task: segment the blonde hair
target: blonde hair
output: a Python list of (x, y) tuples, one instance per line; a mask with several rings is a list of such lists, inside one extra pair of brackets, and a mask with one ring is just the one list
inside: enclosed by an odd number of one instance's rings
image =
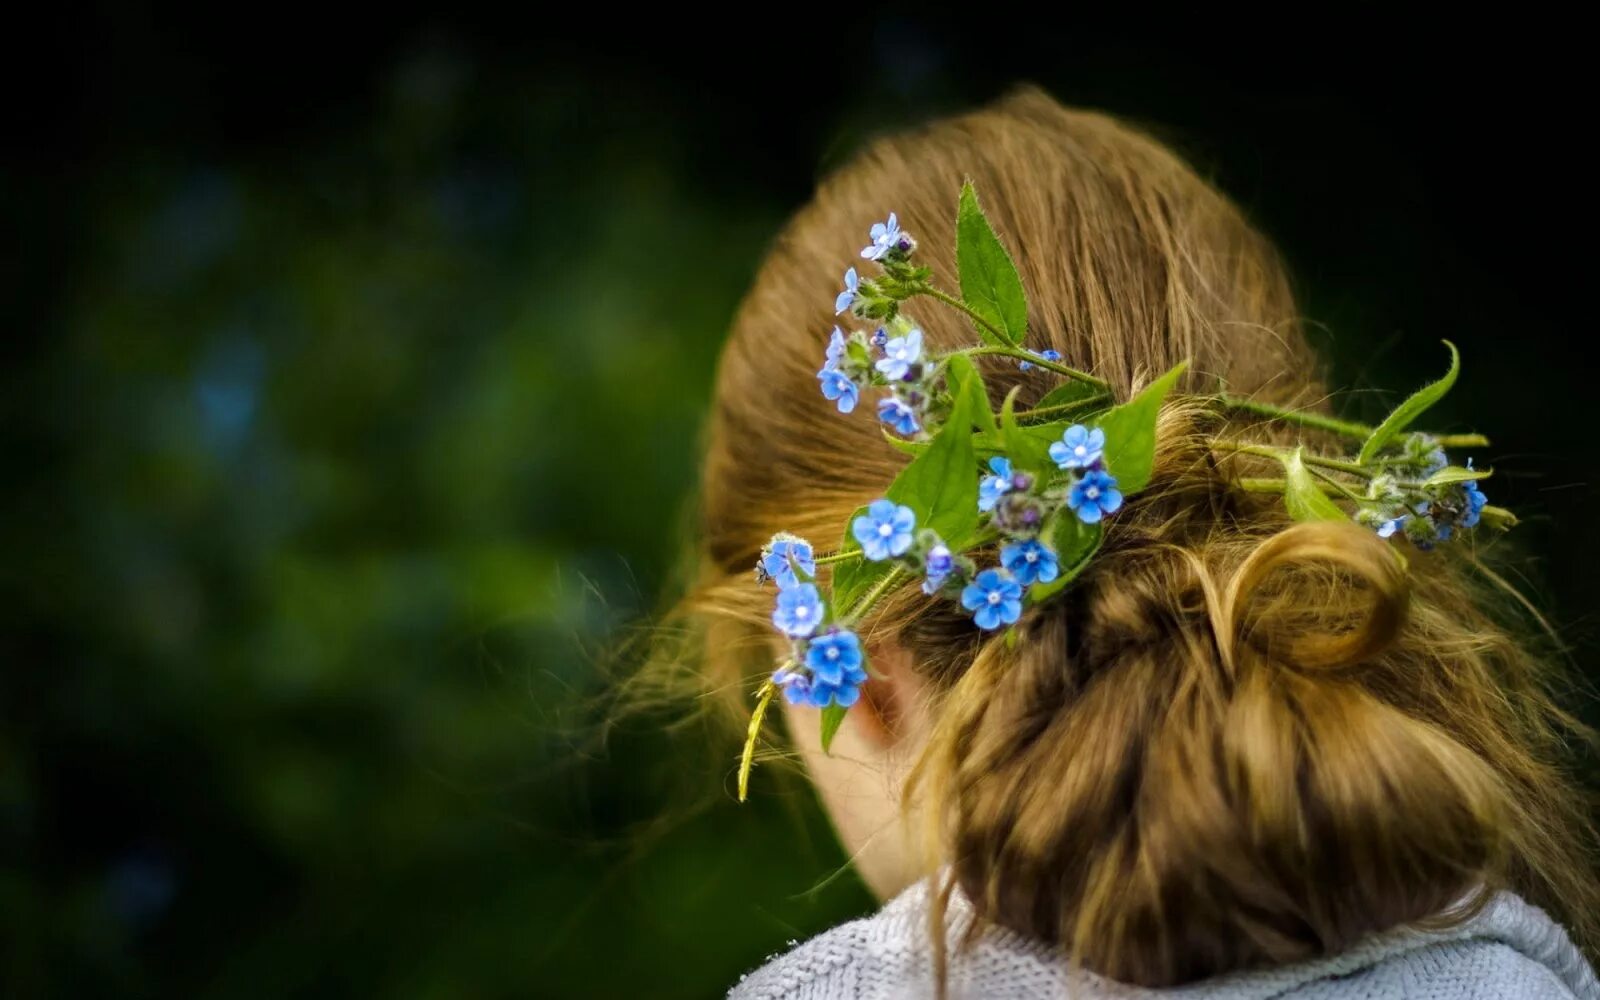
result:
[[(1594, 826), (1568, 768), (1565, 741), (1582, 727), (1551, 696), (1552, 673), (1490, 616), (1462, 546), (1400, 562), (1389, 545), (1355, 524), (1291, 525), (1276, 501), (1238, 488), (1249, 467), (1208, 447), (1221, 418), (1178, 397), (1162, 411), (1153, 483), (1110, 522), (1104, 548), (1066, 594), (1025, 614), (1013, 645), (977, 631), (959, 609), (907, 587), (859, 626), (867, 641), (899, 643), (930, 683), (934, 729), (905, 795), (929, 823), (930, 865), (946, 865), (984, 926), (1001, 925), (1057, 945), (1084, 967), (1125, 982), (1168, 986), (1244, 967), (1340, 952), (1365, 935), (1407, 922), (1463, 919), (1495, 888), (1513, 888), (1556, 914), (1591, 946), (1600, 897), (1590, 863)], [(1240, 211), (1156, 140), (1105, 115), (1068, 109), (1029, 89), (986, 109), (878, 141), (827, 180), (777, 239), (736, 319), (720, 365), (703, 479), (700, 582), (683, 608), (704, 630), (700, 680), (746, 713), (748, 693), (769, 669), (769, 596), (750, 575), (763, 542), (788, 529), (829, 547), (856, 507), (878, 496), (906, 459), (885, 442), (869, 406), (842, 417), (821, 401), (815, 377), (841, 263), (855, 255), (864, 223), (895, 209), (944, 285), (952, 284), (953, 202), (963, 180), (973, 179), (1028, 288), (1030, 337), (1108, 381), (1121, 398), (1184, 358), (1193, 361), (1185, 387), (1315, 408), (1324, 395), (1282, 262)], [(984, 369), (995, 403), (1018, 384), (1027, 403), (1051, 387), (1046, 378), (997, 362)], [(973, 336), (952, 313), (926, 310), (917, 316), (933, 349), (960, 347)], [(1230, 435), (1271, 438), (1261, 426), (1240, 426)]]

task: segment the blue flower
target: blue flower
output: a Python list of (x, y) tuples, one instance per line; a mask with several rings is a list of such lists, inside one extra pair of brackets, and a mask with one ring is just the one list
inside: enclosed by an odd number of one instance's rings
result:
[(1022, 586), (1003, 570), (987, 569), (978, 574), (974, 581), (962, 590), (961, 599), (963, 607), (974, 613), (975, 623), (984, 630), (993, 630), (1004, 624), (1014, 624), (1021, 615)]
[(865, 514), (856, 517), (852, 524), (852, 535), (862, 547), (865, 558), (871, 561), (880, 561), (903, 554), (912, 546), (915, 515), (912, 509), (888, 499), (879, 499), (869, 505)]
[(1002, 548), (999, 558), (1002, 564), (1022, 586), (1029, 586), (1035, 583), (1048, 583), (1056, 579), (1058, 572), (1058, 561), (1056, 553), (1035, 538), (1022, 541), (1009, 543)]
[(1102, 470), (1090, 470), (1071, 486), (1066, 503), (1077, 515), (1082, 522), (1089, 524), (1098, 523), (1104, 515), (1112, 513), (1119, 509), (1124, 499), (1118, 489), (1116, 479)]
[(931, 546), (926, 554), (924, 564), (926, 575), (922, 588), (925, 594), (933, 595), (941, 589), (954, 568), (954, 558), (950, 549), (942, 541)]
[(840, 413), (849, 413), (853, 411), (859, 399), (859, 386), (840, 370), (825, 368), (817, 373), (820, 383), (821, 392), (826, 399), (836, 401), (837, 408)]
[(903, 379), (907, 374), (911, 365), (921, 360), (923, 337), (921, 329), (913, 329), (905, 335), (888, 340), (885, 346), (885, 357), (877, 362), (875, 368), (891, 381)]
[(859, 278), (854, 267), (850, 267), (844, 275), (844, 289), (836, 298), (836, 315), (843, 312), (850, 307), (857, 297), (859, 286)]
[[(1458, 524), (1465, 529), (1470, 529), (1476, 526), (1480, 522), (1482, 510), (1487, 504), (1487, 498), (1478, 485), (1477, 481), (1470, 480), (1463, 483), (1463, 490), (1466, 503), (1466, 508), (1461, 515)], [(1466, 468), (1472, 469), (1472, 461), (1469, 457)]]
[(888, 335), (884, 327), (878, 327), (874, 332), (869, 339), (872, 346), (879, 348), (885, 347), (888, 341)]
[[(1047, 361), (1056, 362), (1060, 362), (1063, 356), (1059, 351), (1052, 349), (1048, 349), (1037, 353), (1037, 357)], [(1023, 371), (1031, 370), (1034, 366), (1032, 362), (1025, 360), (1019, 361), (1019, 368)]]
[(919, 429), (916, 410), (901, 400), (892, 396), (886, 396), (880, 400), (878, 409), (879, 419), (888, 424), (903, 436), (914, 435)]
[(1090, 429), (1080, 424), (1074, 424), (1065, 430), (1060, 441), (1052, 444), (1049, 449), (1050, 458), (1062, 469), (1089, 468), (1102, 460), (1105, 441), (1104, 431), (1099, 428)]
[(839, 362), (844, 358), (847, 347), (846, 338), (839, 327), (835, 326), (832, 331), (829, 343), (826, 349), (825, 360), (822, 371), (838, 370)]
[(1013, 488), (1012, 469), (1009, 460), (1001, 456), (995, 456), (990, 459), (988, 465), (994, 474), (983, 478), (980, 483), (978, 509), (983, 512), (991, 511), (1002, 496)]
[(1403, 528), (1408, 515), (1402, 514), (1384, 521), (1376, 527), (1376, 532), (1379, 537), (1387, 539)]
[(779, 590), (775, 609), (772, 614), (772, 621), (779, 631), (790, 637), (799, 638), (812, 634), (821, 622), (823, 615), (823, 607), (818, 590), (813, 584), (805, 583)]
[(773, 538), (763, 553), (760, 566), (767, 577), (773, 580), (780, 589), (786, 589), (802, 582), (797, 576), (790, 558), (807, 577), (814, 577), (816, 571), (813, 547), (808, 541), (792, 536), (780, 535)]
[(886, 254), (894, 249), (901, 236), (896, 214), (891, 212), (886, 223), (874, 223), (868, 232), (872, 243), (861, 251), (861, 258), (879, 260)]
[(812, 687), (809, 675), (801, 671), (788, 668), (781, 668), (772, 675), (772, 682), (782, 690), (786, 701), (793, 705), (809, 705)]
[(858, 638), (853, 632), (841, 629), (829, 631), (811, 640), (808, 646), (805, 658), (805, 666), (810, 670), (814, 680), (829, 684), (839, 684), (849, 677), (858, 676), (864, 681), (863, 659)]

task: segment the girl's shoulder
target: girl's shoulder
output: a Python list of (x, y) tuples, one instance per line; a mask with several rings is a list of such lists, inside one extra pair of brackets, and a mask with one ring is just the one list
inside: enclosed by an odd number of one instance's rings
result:
[[(1067, 994), (1087, 1000), (1258, 1000), (1280, 997), (1319, 1000), (1377, 997), (1423, 997), (1432, 1000), (1487, 1000), (1511, 996), (1539, 1000), (1600, 1000), (1600, 987), (1592, 970), (1563, 929), (1538, 908), (1504, 892), (1472, 919), (1443, 931), (1400, 929), (1377, 937), (1341, 955), (1300, 964), (1238, 973), (1167, 990), (1142, 989), (1073, 973), (1049, 947), (1004, 930), (988, 932), (970, 949), (954, 947), (971, 912), (958, 900), (952, 900), (950, 1000), (1055, 1000)], [(934, 997), (925, 886), (918, 884), (873, 915), (843, 924), (799, 945), (746, 976), (729, 993), (730, 1000), (919, 1000)]]

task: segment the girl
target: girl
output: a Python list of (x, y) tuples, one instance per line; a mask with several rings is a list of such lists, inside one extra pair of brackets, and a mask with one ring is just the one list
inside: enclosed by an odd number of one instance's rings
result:
[[(1545, 668), (1487, 614), (1470, 545), (1427, 547), (1351, 521), (1294, 524), (1276, 498), (1246, 491), (1235, 456), (1215, 447), (1215, 416), (1184, 401), (1222, 389), (1249, 402), (1316, 410), (1324, 396), (1281, 260), (1238, 210), (1159, 143), (1114, 120), (1023, 91), (992, 108), (878, 142), (827, 181), (777, 240), (738, 316), (722, 358), (704, 478), (702, 582), (687, 607), (705, 625), (707, 688), (745, 693), (770, 668), (772, 595), (749, 572), (775, 531), (829, 540), (907, 464), (867, 404), (841, 415), (819, 397), (817, 365), (832, 324), (841, 261), (858, 254), (864, 224), (894, 207), (939, 281), (948, 285), (955, 195), (969, 178), (1018, 265), (1031, 346), (1102, 379), (1120, 401), (1185, 358), (1191, 365), (1158, 419), (1150, 485), (1104, 522), (1102, 548), (1058, 598), (1029, 607), (1010, 631), (977, 628), (969, 610), (904, 585), (854, 625), (875, 669), (825, 754), (815, 706), (784, 703), (785, 729), (864, 880), (887, 904), (879, 914), (835, 929), (774, 960), (733, 987), (733, 998), (1037, 997), (1165, 994), (1190, 997), (1600, 997), (1592, 970), (1561, 924), (1589, 943), (1600, 902), (1588, 856), (1593, 830), (1563, 755), (1576, 723), (1548, 696)], [(981, 357), (992, 407), (1016, 386), (1025, 405), (1051, 386), (1038, 366)], [(923, 311), (917, 317), (930, 351), (972, 343), (973, 331), (958, 313)], [(1244, 420), (1228, 432), (1267, 445), (1315, 438), (1317, 430)]]

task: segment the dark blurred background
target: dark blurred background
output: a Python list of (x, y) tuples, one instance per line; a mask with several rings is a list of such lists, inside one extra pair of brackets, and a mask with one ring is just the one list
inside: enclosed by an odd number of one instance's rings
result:
[[(1583, 36), (1555, 25), (1407, 26), (1377, 17), (1319, 24), (1184, 25), (1148, 11), (1135, 28), (1050, 27), (976, 11), (962, 22), (820, 7), (685, 23), (559, 32), (537, 14), (159, 8), (117, 3), (11, 28), (5, 72), (0, 417), (6, 481), (0, 513), (0, 994), (9, 997), (711, 997), (774, 950), (870, 907), (802, 785), (759, 771), (752, 804), (730, 797), (734, 745), (695, 725), (667, 734), (645, 719), (597, 738), (603, 664), (626, 626), (668, 599), (695, 475), (696, 441), (720, 338), (766, 244), (823, 173), (873, 134), (991, 98), (1019, 79), (1150, 124), (1246, 207), (1290, 257), (1341, 384), (1404, 391), (1442, 370), (1441, 336), (1462, 346), (1465, 374), (1435, 423), (1493, 433), (1494, 496), (1526, 517), (1527, 589), (1558, 624), (1581, 670), (1593, 664), (1596, 584), (1590, 355), (1594, 214)], [(1393, 396), (1355, 391), (1344, 412), (1369, 419)]]

